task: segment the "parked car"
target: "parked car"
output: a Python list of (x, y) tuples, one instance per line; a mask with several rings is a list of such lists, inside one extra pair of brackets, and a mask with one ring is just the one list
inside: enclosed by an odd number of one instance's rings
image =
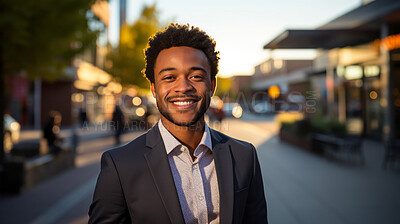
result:
[(5, 114), (4, 117), (4, 138), (3, 142), (4, 146), (4, 150), (6, 153), (10, 152), (13, 147), (14, 144), (18, 143), (20, 136), (20, 125), (14, 118), (7, 114)]
[(262, 114), (268, 113), (272, 113), (274, 110), (271, 104), (265, 101), (259, 101), (261, 102), (256, 102), (253, 107), (254, 112)]

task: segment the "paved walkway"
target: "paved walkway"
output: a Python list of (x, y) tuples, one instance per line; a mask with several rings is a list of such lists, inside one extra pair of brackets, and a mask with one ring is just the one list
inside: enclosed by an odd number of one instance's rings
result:
[[(87, 223), (88, 219), (87, 215), (90, 203), (91, 203), (96, 179), (100, 170), (100, 159), (102, 152), (114, 147), (114, 138), (111, 136), (99, 138), (86, 138), (77, 149), (76, 166), (52, 178), (48, 179), (29, 189), (17, 195), (0, 194), (0, 223), (9, 224), (31, 223), (34, 224), (59, 224), (63, 223), (68, 224), (82, 224)], [(123, 135), (121, 141), (125, 143), (135, 138), (144, 132), (130, 132)], [(93, 136), (97, 134), (92, 132)], [(100, 136), (101, 132), (96, 135)], [(107, 135), (107, 132), (102, 133)]]
[(380, 223), (391, 224), (400, 223), (400, 214), (398, 210), (400, 206), (400, 174), (393, 171), (384, 171), (381, 167), (383, 156), (383, 145), (374, 141), (364, 140), (363, 145), (366, 161), (365, 166), (354, 163), (346, 163), (313, 154), (280, 141), (278, 137), (274, 136), (258, 147), (258, 153), (263, 173), (268, 206), (270, 223), (291, 224), (336, 224), (340, 223), (347, 224), (373, 224)]
[[(400, 172), (392, 170), (382, 170), (382, 164), (384, 153), (383, 143), (369, 140), (364, 140), (362, 145), (365, 158), (365, 165), (358, 164), (356, 156), (353, 160), (334, 159), (335, 157), (320, 156), (280, 141), (277, 135), (279, 128), (272, 116), (264, 116), (248, 114), (243, 119), (247, 123), (242, 123), (238, 120), (233, 120), (224, 126), (224, 132), (233, 137), (252, 142), (257, 148), (263, 175), (268, 207), (269, 222), (273, 224), (373, 224), (379, 223), (392, 224), (400, 224)], [(241, 127), (240, 129), (231, 127)]]

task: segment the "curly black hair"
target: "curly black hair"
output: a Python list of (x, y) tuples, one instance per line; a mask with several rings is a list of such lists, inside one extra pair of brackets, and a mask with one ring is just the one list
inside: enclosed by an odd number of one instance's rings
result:
[(212, 38), (199, 28), (187, 25), (182, 25), (175, 23), (171, 23), (164, 30), (157, 33), (149, 39), (149, 43), (147, 48), (145, 50), (145, 61), (146, 63), (144, 73), (145, 77), (152, 83), (154, 83), (154, 66), (158, 55), (162, 50), (167, 49), (172, 47), (185, 46), (195, 48), (203, 51), (207, 57), (210, 64), (211, 70), (211, 80), (215, 80), (216, 76), (218, 72), (219, 52), (215, 50), (216, 43)]

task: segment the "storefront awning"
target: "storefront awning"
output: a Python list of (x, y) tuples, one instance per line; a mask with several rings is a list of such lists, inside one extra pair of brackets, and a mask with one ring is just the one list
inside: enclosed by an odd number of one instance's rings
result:
[(288, 29), (264, 46), (264, 49), (315, 49), (319, 48), (326, 49), (339, 48), (367, 43), (376, 39), (381, 38), (380, 33), (382, 23), (394, 24), (398, 23), (398, 19), (400, 15), (400, 0), (376, 0), (352, 10), (337, 18), (323, 25), (316, 29), (311, 30), (298, 30)]
[(373, 29), (377, 29), (379, 30), (382, 23), (383, 22), (389, 23), (398, 22), (398, 10), (400, 10), (400, 1), (396, 0), (376, 0), (364, 5), (363, 5), (348, 12), (321, 26), (317, 29), (360, 29), (364, 28)]
[(342, 30), (335, 29), (333, 30), (287, 30), (279, 35), (274, 39), (264, 46), (264, 49), (315, 49), (320, 48), (325, 49), (340, 48), (348, 46), (352, 46), (370, 42), (378, 38), (379, 38), (379, 32), (372, 31), (368, 31), (350, 30), (346, 29)]

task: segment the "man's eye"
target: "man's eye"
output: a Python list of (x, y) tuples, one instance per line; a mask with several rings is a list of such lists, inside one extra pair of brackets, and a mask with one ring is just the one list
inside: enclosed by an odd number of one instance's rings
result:
[(201, 75), (192, 75), (191, 78), (194, 79), (199, 80), (203, 79), (203, 76)]
[(167, 76), (163, 77), (163, 80), (172, 80), (173, 78), (173, 76)]

